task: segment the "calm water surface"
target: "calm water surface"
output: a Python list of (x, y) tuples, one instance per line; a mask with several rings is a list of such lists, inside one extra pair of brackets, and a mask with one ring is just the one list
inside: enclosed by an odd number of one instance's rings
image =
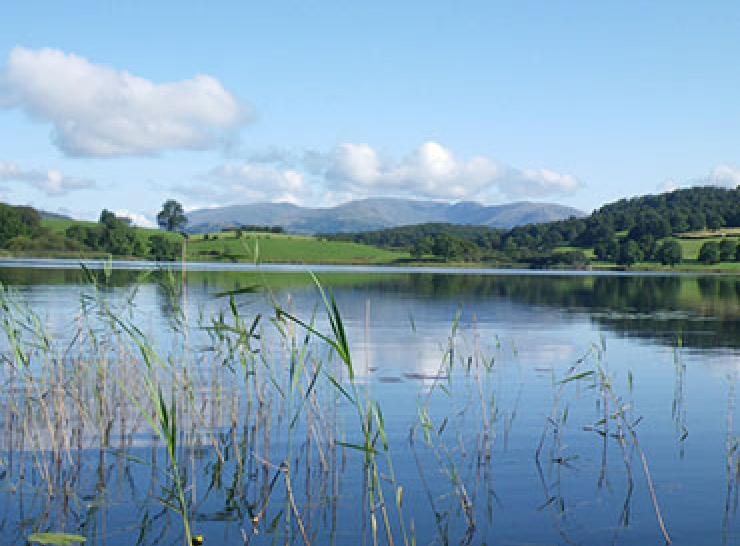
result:
[[(0, 275), (12, 301), (33, 310), (54, 347), (32, 345), (32, 334), (19, 334), (29, 345), (28, 375), (58, 374), (56, 387), (68, 404), (56, 419), (44, 421), (43, 412), (54, 411), (52, 381), (47, 378), (38, 392), (24, 391), (7, 336), (2, 337), (5, 409), (0, 461), (0, 544), (20, 544), (34, 531), (62, 531), (86, 535), (88, 545), (182, 544), (182, 522), (172, 505), (172, 482), (164, 449), (137, 414), (126, 370), (142, 369), (136, 344), (121, 347), (121, 333), (107, 333), (100, 301), (126, 324), (135, 324), (167, 364), (183, 368), (195, 388), (182, 398), (196, 417), (185, 415), (179, 454), (193, 528), (216, 544), (373, 544), (372, 515), (376, 517), (378, 543), (402, 544), (413, 535), (417, 544), (660, 544), (664, 542), (645, 470), (649, 472), (659, 513), (675, 545), (735, 544), (740, 537), (737, 491), (740, 462), (736, 448), (740, 430), (735, 408), (735, 383), (740, 360), (740, 277), (502, 273), (318, 268), (320, 282), (334, 293), (349, 337), (358, 396), (381, 407), (388, 457), (378, 435), (379, 491), (368, 486), (363, 452), (350, 446), (362, 443), (357, 417), (347, 399), (327, 382), (328, 370), (346, 387), (346, 372), (320, 339), (311, 339), (293, 396), (289, 371), (302, 351), (305, 329), (274, 320), (276, 304), (323, 332), (330, 332), (315, 286), (303, 268), (192, 268), (185, 277), (185, 289), (174, 289), (184, 278), (117, 267), (108, 275), (94, 271), (101, 285), (96, 292), (76, 264), (4, 263)], [(213, 321), (232, 324), (230, 299), (221, 293), (257, 284), (262, 291), (238, 293), (232, 300), (247, 327), (260, 316), (250, 348), (255, 372), (246, 378), (234, 348), (214, 348)], [(279, 466), (287, 461), (292, 471), (293, 508)], [(107, 363), (90, 374), (77, 371), (102, 355)], [(96, 357), (89, 350), (93, 335), (99, 336)], [(43, 352), (54, 355), (54, 366), (44, 362)], [(55, 457), (52, 438), (64, 445)], [(84, 321), (97, 326), (80, 335)]]

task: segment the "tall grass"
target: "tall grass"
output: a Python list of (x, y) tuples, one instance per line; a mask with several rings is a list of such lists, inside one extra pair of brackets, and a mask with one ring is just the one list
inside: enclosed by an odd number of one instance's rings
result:
[[(442, 347), (437, 371), (412, 377), (420, 384), (406, 442), (393, 441), (386, 414), (359, 371), (347, 322), (334, 295), (313, 276), (318, 305), (308, 317), (297, 316), (291, 299), (272, 294), (267, 286), (248, 286), (213, 294), (216, 311), (194, 310), (187, 300), (187, 278), (172, 269), (146, 273), (126, 290), (116, 286), (110, 262), (101, 270), (84, 269), (88, 284), (81, 290), (80, 305), (63, 325), (49, 325), (17, 292), (4, 286), (0, 292), (0, 325), (6, 341), (2, 354), (3, 400), (2, 471), (11, 478), (25, 514), (25, 497), (32, 496), (31, 516), (17, 522), (7, 539), (20, 544), (34, 533), (56, 532), (125, 544), (190, 544), (202, 533), (207, 543), (344, 544), (341, 533), (352, 524), (337, 517), (350, 501), (359, 505), (354, 515), (367, 531), (353, 538), (358, 543), (415, 546), (420, 522), (411, 515), (424, 514), (433, 523), (438, 544), (471, 544), (485, 541), (500, 502), (494, 469), (496, 455), (506, 452), (518, 413), (523, 385), (520, 369), (514, 366), (514, 379), (505, 376), (504, 361), (517, 362), (518, 349), (495, 338), (493, 354), (487, 354), (475, 318), (466, 321), (458, 309)], [(552, 407), (524, 409), (547, 412), (541, 436), (531, 450), (544, 495), (540, 509), (552, 513), (555, 530), (564, 542), (574, 541), (565, 517), (570, 509), (561, 473), (580, 464), (565, 440), (573, 431), (571, 401), (587, 392), (598, 406), (598, 417), (585, 432), (598, 434), (601, 467), (595, 479), (599, 487), (607, 488), (610, 445), (621, 452), (625, 495), (619, 516), (620, 529), (628, 526), (637, 465), (642, 468), (645, 486), (662, 538), (671, 541), (638, 429), (640, 419), (606, 364), (606, 345), (593, 346), (553, 382)], [(164, 337), (147, 331), (145, 314), (136, 306), (138, 293), (156, 289), (167, 323)], [(685, 368), (677, 355), (673, 413), (679, 443), (685, 440)], [(108, 517), (121, 497), (132, 506), (122, 529), (108, 528)], [(728, 424), (728, 500), (732, 474), (738, 466)], [(397, 475), (399, 459), (411, 456), (418, 476)], [(214, 522), (223, 522), (231, 534), (210, 535)], [(254, 312), (247, 302), (268, 302), (268, 311)], [(347, 493), (345, 484), (362, 487), (359, 494)], [(410, 336), (421, 335), (412, 318)], [(627, 390), (631, 392), (635, 379), (630, 375)]]

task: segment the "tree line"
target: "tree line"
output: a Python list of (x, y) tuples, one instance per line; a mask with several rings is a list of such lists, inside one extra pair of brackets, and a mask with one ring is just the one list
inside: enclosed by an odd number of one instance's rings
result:
[(85, 250), (104, 252), (116, 256), (130, 256), (153, 259), (157, 261), (173, 261), (180, 258), (182, 250), (182, 242), (178, 239), (161, 234), (151, 234), (143, 237), (141, 231), (131, 226), (130, 219), (118, 216), (105, 208), (101, 213), (97, 225), (75, 224), (66, 229), (65, 234), (67, 238), (80, 243)]
[[(583, 218), (571, 217), (565, 220), (515, 227), (511, 229), (497, 229), (484, 226), (467, 226), (433, 223), (393, 228), (360, 233), (330, 234), (327, 238), (369, 244), (385, 248), (406, 250), (416, 257), (430, 255), (449, 260), (507, 260), (547, 266), (559, 263), (576, 264), (586, 261), (585, 250), (592, 249), (597, 259), (629, 266), (639, 261), (653, 261), (671, 265), (677, 264), (683, 259), (681, 245), (670, 237), (684, 232), (727, 227), (740, 227), (740, 187), (731, 189), (707, 186), (682, 189), (657, 195), (649, 195), (621, 200), (605, 205)], [(728, 245), (734, 243), (728, 240), (721, 254), (718, 245), (716, 254), (719, 260), (737, 259)], [(710, 243), (702, 261), (714, 263), (714, 246)], [(557, 247), (571, 247), (565, 253)]]
[[(50, 251), (101, 252), (116, 256), (137, 257), (162, 261), (170, 261), (179, 259), (182, 252), (182, 242), (180, 237), (158, 233), (148, 233), (133, 227), (130, 219), (118, 216), (105, 208), (101, 213), (97, 223), (73, 223), (65, 229), (63, 234), (54, 231), (42, 225), (42, 214), (34, 208), (25, 206), (14, 206), (0, 203), (0, 247), (12, 251)], [(159, 226), (168, 231), (177, 231), (184, 228), (186, 221), (182, 208), (176, 201), (168, 200), (158, 216)]]

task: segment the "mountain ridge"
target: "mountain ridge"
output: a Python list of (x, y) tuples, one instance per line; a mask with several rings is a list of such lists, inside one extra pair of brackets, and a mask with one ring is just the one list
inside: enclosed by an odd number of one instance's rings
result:
[(463, 201), (455, 203), (395, 198), (369, 198), (347, 202), (331, 207), (303, 207), (289, 203), (256, 203), (194, 210), (188, 213), (188, 233), (204, 233), (246, 225), (273, 225), (283, 227), (286, 231), (305, 234), (358, 232), (431, 222), (442, 222), (465, 225), (482, 225), (500, 228), (508, 228), (521, 225), (585, 216), (584, 212), (574, 208), (558, 204), (522, 201), (498, 205), (485, 205), (472, 201)]

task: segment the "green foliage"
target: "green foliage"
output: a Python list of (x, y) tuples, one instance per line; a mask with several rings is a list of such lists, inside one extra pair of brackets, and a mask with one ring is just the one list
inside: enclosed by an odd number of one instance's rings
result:
[(19, 235), (9, 240), (5, 246), (8, 250), (15, 251), (52, 251), (56, 250), (77, 251), (84, 249), (84, 246), (78, 241), (63, 236), (44, 228), (40, 228), (35, 237), (23, 235)]
[(440, 257), (446, 260), (460, 260), (471, 261), (479, 257), (479, 251), (476, 245), (471, 242), (461, 238), (452, 236), (445, 234), (441, 234), (434, 238), (432, 246), (432, 253), (436, 256)]
[(713, 241), (709, 241), (704, 243), (700, 249), (698, 259), (701, 262), (705, 264), (715, 264), (720, 262), (720, 251), (719, 244)]
[(620, 242), (615, 263), (629, 267), (642, 259), (642, 253), (640, 247), (634, 240), (628, 239), (624, 239)]
[(110, 228), (114, 227), (118, 219), (116, 218), (115, 214), (107, 209), (102, 209), (99, 219), (99, 223), (100, 223)]
[(105, 252), (117, 256), (145, 256), (145, 250), (135, 228), (130, 227), (128, 220), (119, 218), (105, 208), (101, 213), (99, 223), (94, 225), (74, 224), (67, 228), (65, 232), (66, 237), (83, 245), (86, 249)]
[(157, 222), (160, 227), (168, 231), (178, 231), (183, 230), (187, 223), (187, 219), (184, 214), (184, 210), (181, 204), (173, 199), (169, 199), (163, 204), (162, 209), (157, 216)]
[(737, 249), (737, 243), (733, 240), (724, 238), (719, 244), (719, 256), (721, 261), (732, 261), (735, 257)]
[(660, 244), (657, 251), (657, 259), (664, 265), (668, 265), (673, 266), (680, 263), (682, 261), (683, 251), (679, 242), (673, 239), (667, 239)]
[(410, 252), (412, 257), (416, 259), (420, 259), (425, 255), (431, 254), (433, 250), (434, 244), (434, 240), (430, 237), (425, 237), (415, 242), (412, 247)]
[(594, 246), (594, 252), (598, 260), (606, 261), (611, 260), (615, 261), (618, 251), (618, 241), (614, 238), (610, 238), (607, 240), (598, 241)]
[[(601, 261), (614, 261), (623, 265), (631, 265), (640, 260), (668, 260), (668, 264), (676, 263), (677, 249), (673, 244), (664, 249), (661, 241), (672, 234), (709, 227), (740, 226), (740, 189), (726, 189), (715, 187), (695, 187), (666, 193), (621, 200), (604, 206), (584, 218), (571, 218), (559, 221), (515, 227), (509, 230), (497, 229), (486, 226), (464, 226), (434, 223), (408, 226), (362, 233), (327, 235), (328, 238), (375, 245), (382, 248), (405, 249), (418, 258), (427, 253), (424, 241), (431, 240), (438, 256), (449, 259), (447, 252), (451, 246), (449, 237), (465, 240), (476, 247), (477, 251), (456, 252), (454, 258), (468, 260), (505, 259), (539, 265), (558, 262), (555, 257), (549, 257), (557, 246), (593, 248), (595, 256)], [(666, 249), (671, 251), (669, 256), (664, 253)]]
[(244, 232), (269, 233), (280, 234), (285, 232), (284, 227), (277, 225), (266, 225), (246, 224), (242, 224), (234, 228), (223, 228), (221, 232), (229, 232), (233, 231), (236, 237), (239, 239)]
[(150, 237), (148, 242), (149, 250), (149, 254), (151, 258), (157, 261), (176, 261), (181, 257), (182, 251), (182, 243), (171, 239), (163, 235), (155, 234)]
[(520, 260), (525, 263), (530, 265), (532, 268), (541, 269), (564, 267), (578, 269), (580, 269), (588, 265), (590, 262), (589, 258), (580, 250), (569, 250), (562, 252), (544, 252), (540, 254), (521, 257)]
[[(440, 261), (486, 261), (506, 264), (527, 263), (535, 267), (567, 265), (579, 267), (588, 263), (589, 248), (593, 248), (596, 259), (629, 266), (638, 261), (658, 261), (666, 265), (675, 265), (683, 259), (693, 260), (701, 242), (697, 239), (668, 242), (672, 234), (718, 226), (740, 227), (740, 188), (695, 187), (662, 194), (625, 199), (603, 206), (587, 217), (502, 229), (480, 226), (431, 223), (360, 233), (333, 234), (317, 238), (287, 236), (280, 233), (281, 228), (272, 226), (240, 226), (222, 236), (211, 234), (192, 238), (188, 253), (190, 258), (252, 261), (253, 240), (262, 239), (264, 261), (283, 263), (390, 263), (411, 257), (421, 259), (432, 255)], [(164, 235), (169, 238), (151, 241), (145, 230), (131, 227), (129, 219), (117, 217), (108, 210), (102, 210), (98, 224), (67, 221), (65, 228), (55, 228), (61, 237), (54, 237), (40, 229), (40, 214), (32, 208), (0, 205), (0, 246), (14, 250), (55, 250), (103, 252), (117, 256), (153, 257), (158, 260), (172, 260), (179, 256), (179, 238), (175, 233)], [(174, 200), (167, 200), (158, 216), (159, 225), (172, 232), (183, 228), (186, 222), (182, 206)], [(735, 241), (727, 240), (719, 246), (719, 261), (731, 261), (737, 253)], [(567, 252), (580, 250), (581, 254), (563, 254), (564, 247)], [(65, 221), (56, 220), (54, 225), (63, 226)], [(370, 249), (367, 244), (387, 250)], [(258, 235), (256, 231), (275, 235)]]
[(0, 204), (0, 246), (5, 247), (10, 240), (18, 236), (23, 236), (32, 237), (40, 227), (40, 216), (38, 212), (32, 208), (28, 207), (16, 207), (4, 204)]
[(383, 248), (402, 249), (410, 249), (419, 244), (425, 245), (430, 253), (435, 240), (443, 235), (472, 242), (481, 249), (497, 249), (501, 247), (500, 234), (504, 231), (483, 226), (456, 225), (441, 223), (427, 223), (359, 233), (344, 233), (324, 235), (323, 237), (330, 240), (349, 241), (362, 244), (367, 244)]

